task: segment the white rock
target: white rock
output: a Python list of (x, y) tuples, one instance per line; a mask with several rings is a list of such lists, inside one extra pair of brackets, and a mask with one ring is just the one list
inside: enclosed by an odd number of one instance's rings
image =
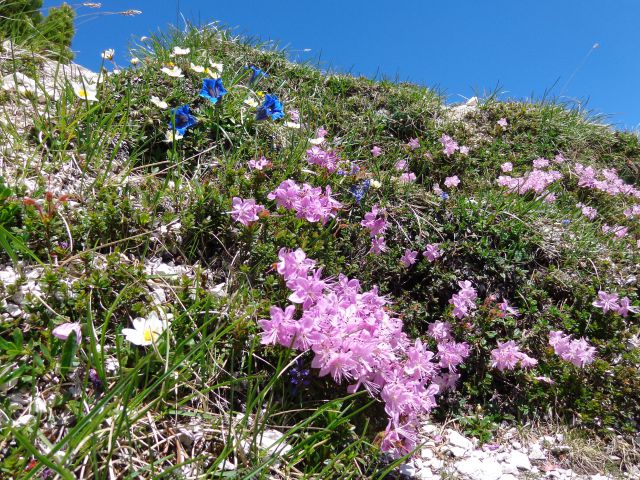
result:
[(10, 266), (5, 269), (0, 270), (0, 280), (4, 285), (6, 287), (15, 284), (18, 278), (17, 274), (11, 266)]
[(498, 480), (502, 475), (502, 469), (499, 463), (493, 459), (481, 460), (473, 457), (459, 461), (455, 464), (456, 470), (460, 473), (466, 475), (474, 480)]
[(536, 443), (531, 446), (531, 450), (529, 454), (529, 459), (535, 461), (545, 460), (546, 459), (546, 455), (540, 445)]
[(33, 409), (34, 413), (39, 414), (43, 414), (47, 412), (47, 405), (43, 398), (39, 396), (37, 396), (34, 400)]
[(527, 455), (521, 452), (517, 451), (512, 451), (510, 455), (509, 463), (519, 469), (526, 470), (531, 470), (532, 466), (530, 461)]
[(514, 449), (519, 450), (522, 448), (522, 444), (518, 441), (515, 441), (515, 440), (511, 442)]
[(10, 303), (8, 303), (4, 308), (8, 314), (15, 318), (19, 317), (23, 312), (22, 311), (17, 305)]
[(517, 477), (512, 474), (504, 474), (498, 479), (501, 480), (517, 480)]
[(449, 447), (445, 450), (452, 455), (457, 458), (461, 458), (465, 456), (468, 450), (465, 449), (461, 447)]
[(416, 473), (416, 469), (415, 466), (409, 463), (404, 463), (406, 464), (401, 464), (399, 467), (399, 472), (403, 475), (409, 476), (410, 477), (414, 477)]
[(448, 440), (449, 444), (454, 446), (459, 447), (465, 450), (469, 450), (473, 449), (473, 445), (472, 441), (468, 439), (459, 433), (454, 430), (448, 430)]
[(444, 465), (444, 461), (438, 458), (432, 458), (430, 462), (431, 468), (432, 468), (437, 471), (438, 470), (442, 469)]
[(428, 448), (422, 448), (420, 454), (421, 458), (424, 459), (432, 459), (434, 456), (434, 454), (432, 450)]
[(156, 305), (162, 305), (167, 302), (166, 295), (166, 294), (164, 290), (160, 288), (156, 288), (151, 291), (150, 295), (152, 299), (152, 302)]
[(511, 475), (516, 475), (520, 474), (518, 468), (510, 463), (503, 463), (502, 465), (501, 463), (502, 473), (506, 475), (513, 474)]

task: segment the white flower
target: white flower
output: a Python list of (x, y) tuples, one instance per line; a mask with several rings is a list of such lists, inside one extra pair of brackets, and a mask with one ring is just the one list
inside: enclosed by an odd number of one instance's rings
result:
[(130, 59), (130, 63), (133, 65), (137, 65), (139, 62), (140, 61), (138, 57), (133, 57)]
[(182, 71), (179, 67), (175, 66), (171, 67), (173, 68), (164, 67), (160, 70), (169, 76), (177, 78), (182, 77), (183, 77)]
[(168, 108), (168, 104), (164, 101), (160, 100), (157, 96), (151, 96), (151, 100), (150, 101), (159, 108), (162, 109), (166, 109)]
[(258, 103), (254, 98), (250, 97), (246, 99), (245, 99), (243, 103), (248, 106), (252, 108), (254, 108), (258, 106)]
[(216, 71), (220, 74), (222, 74), (223, 70), (223, 65), (222, 63), (218, 63), (210, 62), (210, 65), (212, 69)]
[(58, 326), (53, 329), (52, 334), (55, 337), (66, 341), (73, 331), (76, 335), (76, 340), (78, 344), (82, 341), (81, 329), (80, 324), (75, 322), (68, 322), (62, 324)]
[(290, 128), (299, 129), (301, 128), (300, 124), (295, 122), (286, 121), (283, 125)]
[(381, 187), (381, 182), (380, 182), (377, 180), (371, 180), (370, 182), (370, 186), (376, 189)]
[(75, 95), (84, 100), (93, 101), (98, 101), (96, 96), (97, 90), (97, 85), (89, 83), (80, 83), (72, 82), (72, 85)]
[(173, 49), (173, 54), (176, 55), (186, 55), (190, 53), (190, 48), (182, 48), (178, 46), (175, 46)]
[(133, 320), (134, 329), (126, 328), (121, 331), (123, 333), (128, 341), (136, 345), (143, 346), (148, 346), (155, 342), (168, 326), (166, 320), (160, 318), (155, 311), (150, 313), (147, 318), (143, 318), (139, 317)]
[(146, 36), (142, 36), (141, 38), (140, 36), (140, 41), (144, 42), (150, 40), (150, 38)]
[(309, 143), (313, 145), (319, 145), (325, 142), (325, 138), (323, 137), (319, 137), (317, 138), (309, 139)]
[[(168, 130), (165, 135), (165, 139), (164, 141), (168, 143), (179, 140), (183, 138), (183, 135), (176, 131), (174, 132), (173, 130)], [(175, 132), (175, 136), (174, 135)]]
[(104, 51), (103, 51), (101, 55), (102, 58), (106, 60), (113, 60), (115, 53), (114, 49), (108, 49)]
[(190, 67), (194, 72), (198, 73), (202, 73), (205, 71), (205, 67), (198, 65), (193, 64), (195, 63), (190, 63)]

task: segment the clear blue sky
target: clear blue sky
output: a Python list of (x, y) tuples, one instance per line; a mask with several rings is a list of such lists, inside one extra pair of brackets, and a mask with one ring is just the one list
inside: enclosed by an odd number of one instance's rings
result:
[[(540, 98), (547, 91), (560, 100), (587, 102), (587, 109), (610, 115), (609, 122), (620, 128), (637, 130), (640, 126), (640, 0), (440, 0), (387, 1), (373, 0), (276, 1), (264, 2), (241, 0), (179, 0), (180, 11), (188, 18), (203, 23), (217, 19), (236, 31), (278, 41), (292, 50), (291, 58), (321, 60), (323, 67), (365, 75), (407, 80), (440, 89), (453, 102), (500, 87), (501, 98)], [(78, 6), (77, 34), (73, 46), (79, 63), (94, 69), (99, 66), (99, 53), (106, 48), (116, 48), (116, 60), (126, 65), (126, 46), (133, 36), (141, 36), (176, 23), (178, 0), (104, 0), (99, 11)], [(136, 18), (113, 15), (91, 16), (100, 11), (120, 11), (139, 8), (144, 13)], [(57, 5), (59, 1), (45, 0), (45, 6)], [(588, 55), (595, 42), (600, 46)]]

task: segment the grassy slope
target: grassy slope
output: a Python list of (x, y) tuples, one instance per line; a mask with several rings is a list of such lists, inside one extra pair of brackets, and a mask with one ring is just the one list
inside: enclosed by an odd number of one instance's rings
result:
[[(5, 417), (15, 419), (32, 410), (32, 399), (41, 396), (49, 406), (26, 424), (2, 430), (0, 472), (24, 472), (30, 457), (41, 461), (26, 477), (33, 476), (45, 465), (71, 478), (71, 471), (105, 479), (111, 470), (126, 477), (136, 471), (169, 479), (190, 466), (213, 475), (227, 458), (238, 462), (244, 474), (290, 471), (326, 478), (354, 476), (376, 469), (375, 433), (383, 429), (378, 408), (361, 395), (346, 398), (324, 378), (314, 378), (305, 392), (292, 394), (289, 373), (295, 353), (260, 346), (256, 321), (267, 316), (270, 304), (285, 306), (287, 291), (271, 269), (281, 247), (301, 247), (331, 275), (344, 273), (389, 294), (412, 335), (425, 335), (427, 323), (446, 317), (454, 323), (457, 337), (473, 345), (458, 391), (444, 398), (434, 415), (470, 415), (479, 404), (490, 420), (555, 417), (606, 434), (607, 430), (631, 432), (640, 413), (639, 350), (628, 342), (638, 332), (637, 319), (604, 314), (590, 305), (600, 288), (637, 299), (638, 225), (621, 214), (633, 199), (577, 188), (572, 162), (616, 168), (625, 181), (638, 184), (640, 149), (635, 135), (609, 130), (558, 104), (484, 101), (461, 121), (456, 121), (435, 92), (417, 86), (322, 74), (310, 66), (288, 63), (281, 52), (261, 50), (213, 29), (155, 37), (136, 52), (142, 63), (108, 79), (98, 90), (99, 103), (82, 103), (69, 89), (61, 99), (38, 106), (0, 95), (5, 121), (0, 127), (12, 146), (4, 152), (5, 181), (12, 191), (4, 202), (4, 223), (44, 264), (38, 297), (29, 296), (21, 318), (7, 316), (0, 325), (0, 383), (7, 394), (1, 405)], [(330, 185), (345, 206), (338, 219), (322, 227), (277, 210), (265, 195), (288, 177), (318, 186)], [(552, 158), (559, 152), (568, 159), (560, 168), (565, 177), (550, 188), (559, 198), (553, 205), (531, 197), (508, 194), (496, 184), (502, 162), (513, 161), (515, 176), (528, 171), (534, 158)], [(245, 67), (251, 63), (270, 73), (255, 89), (279, 95), (286, 109), (299, 109), (304, 128), (291, 130), (279, 122), (256, 123), (243, 103), (250, 93)], [(173, 314), (169, 336), (155, 348), (140, 349), (126, 343), (118, 332), (153, 309), (151, 293), (160, 288), (167, 293), (163, 308)], [(357, 177), (329, 174), (305, 162), (306, 141), (321, 126), (327, 129), (329, 145), (361, 168)], [(554, 378), (552, 387), (522, 371), (499, 373), (489, 368), (489, 351), (505, 339), (515, 339), (540, 362), (534, 373)], [(546, 341), (551, 328), (586, 337), (599, 350), (596, 362), (582, 371), (554, 356)], [(287, 468), (255, 450), (245, 455), (237, 445), (268, 427), (278, 427), (293, 445)], [(221, 109), (210, 108), (197, 96), (202, 76), (189, 70), (188, 63), (205, 64), (207, 58), (224, 64), (223, 81), (229, 92)], [(175, 106), (190, 102), (201, 123), (173, 145), (163, 142), (169, 115), (149, 102), (152, 94)], [(392, 227), (386, 235), (389, 251), (380, 256), (367, 255), (371, 240), (358, 223), (374, 203), (386, 207)], [(479, 308), (468, 324), (452, 320), (448, 300), (464, 278), (472, 281), (479, 291)], [(247, 230), (228, 217), (233, 196), (254, 198), (272, 213)], [(418, 250), (437, 241), (446, 252), (438, 262), (403, 268), (398, 259), (407, 247)], [(81, 322), (85, 339), (79, 349), (51, 337), (51, 329), (66, 319)], [(192, 49), (188, 57), (175, 59), (187, 77), (173, 80), (159, 71), (175, 44)], [(46, 202), (47, 190), (72, 195), (49, 214), (21, 201), (25, 196)], [(469, 156), (444, 157), (439, 139), (444, 132), (472, 149)], [(432, 185), (456, 174), (463, 181), (445, 202), (432, 193)], [(150, 258), (184, 266), (184, 274), (170, 279), (148, 268)], [(500, 318), (490, 295), (508, 298), (523, 314), (517, 318)], [(357, 205), (348, 189), (368, 178), (382, 182)], [(404, 158), (417, 176), (416, 184), (399, 185), (394, 164)], [(602, 223), (630, 225), (629, 237), (618, 242), (600, 231)], [(246, 161), (264, 154), (274, 166), (263, 173), (249, 172)], [(599, 209), (596, 221), (586, 220), (575, 206), (579, 200)], [(13, 244), (26, 273), (34, 263), (19, 244)], [(2, 62), (3, 76), (17, 68), (14, 59)], [(226, 297), (216, 294), (212, 286), (225, 282)], [(505, 132), (495, 123), (503, 116), (510, 122)], [(409, 150), (407, 140), (420, 139), (421, 148)], [(379, 145), (384, 154), (374, 159), (369, 150)], [(65, 173), (66, 186), (51, 179)], [(8, 301), (18, 287), (6, 288)], [(91, 383), (90, 368), (100, 380)]]

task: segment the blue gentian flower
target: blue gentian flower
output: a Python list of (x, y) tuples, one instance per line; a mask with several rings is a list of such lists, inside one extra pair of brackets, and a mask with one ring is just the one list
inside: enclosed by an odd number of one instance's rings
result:
[(445, 200), (449, 199), (449, 195), (445, 192), (442, 192), (440, 195), (443, 200)]
[(203, 80), (202, 88), (200, 92), (200, 96), (209, 100), (211, 103), (216, 104), (221, 98), (223, 96), (227, 94), (227, 91), (224, 87), (221, 78), (214, 79), (208, 78)]
[(291, 391), (292, 395), (297, 395), (301, 387), (303, 388), (308, 386), (310, 383), (309, 375), (310, 377), (310, 370), (304, 367), (304, 365), (301, 359), (296, 360), (296, 366), (291, 368), (289, 371), (289, 379), (292, 386)]
[(565, 226), (569, 225), (571, 221), (568, 219), (564, 219), (563, 221), (562, 219), (562, 224)]
[(186, 129), (196, 124), (197, 122), (196, 118), (190, 113), (190, 108), (188, 104), (186, 104), (171, 110), (171, 120), (169, 124), (169, 128), (173, 130), (174, 128), (177, 133), (184, 136)]
[(370, 186), (370, 180), (366, 179), (363, 183), (359, 185), (355, 185), (350, 188), (350, 192), (351, 192), (355, 199), (356, 203), (359, 203), (367, 192)]
[(248, 83), (252, 84), (256, 82), (262, 77), (263, 77), (267, 78), (269, 75), (259, 68), (254, 66), (248, 66), (249, 70), (251, 70), (251, 76)]
[(256, 120), (264, 120), (270, 117), (273, 121), (284, 117), (283, 105), (279, 100), (277, 96), (273, 95), (267, 94), (262, 105), (258, 107), (256, 115)]

